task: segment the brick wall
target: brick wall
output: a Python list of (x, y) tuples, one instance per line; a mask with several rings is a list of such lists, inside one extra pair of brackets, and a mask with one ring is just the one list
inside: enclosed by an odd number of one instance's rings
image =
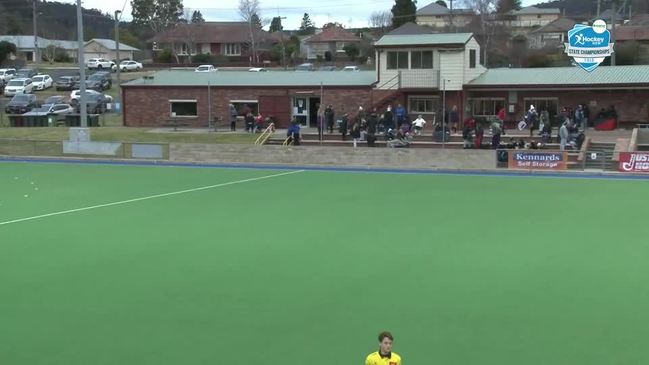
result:
[[(128, 87), (123, 87), (124, 99), (124, 120), (126, 126), (141, 127), (150, 127), (159, 126), (169, 122), (170, 118), (170, 100), (197, 100), (198, 116), (194, 118), (183, 118), (191, 127), (207, 127), (209, 111), (207, 87)], [(290, 115), (291, 108), (290, 97), (295, 96), (320, 97), (320, 88), (260, 88), (256, 89), (248, 88), (216, 88), (211, 88), (212, 119), (221, 118), (225, 121), (229, 120), (228, 107), (231, 100), (258, 100), (260, 96), (289, 96), (289, 101), (285, 106), (286, 114)], [(324, 88), (324, 97), (321, 103), (325, 105), (331, 104), (338, 115), (345, 111), (350, 112), (356, 110), (358, 106), (364, 104), (369, 100), (370, 88)], [(288, 126), (289, 120), (279, 120), (279, 127), (284, 128)]]

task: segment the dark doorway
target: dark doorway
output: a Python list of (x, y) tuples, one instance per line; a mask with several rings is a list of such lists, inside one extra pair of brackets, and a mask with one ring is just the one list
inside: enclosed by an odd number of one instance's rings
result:
[(312, 127), (317, 127), (318, 110), (320, 106), (320, 98), (318, 97), (311, 97), (309, 100), (309, 126)]

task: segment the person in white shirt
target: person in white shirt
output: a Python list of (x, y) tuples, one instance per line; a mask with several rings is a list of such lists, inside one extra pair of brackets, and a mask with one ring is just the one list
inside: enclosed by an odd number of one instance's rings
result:
[(423, 119), (422, 115), (418, 115), (417, 119), (413, 122), (414, 127), (416, 136), (417, 135), (421, 135), (421, 131), (422, 131), (426, 123), (427, 122)]

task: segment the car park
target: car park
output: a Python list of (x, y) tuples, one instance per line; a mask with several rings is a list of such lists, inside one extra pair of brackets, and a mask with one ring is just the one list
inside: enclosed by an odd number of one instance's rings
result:
[[(94, 90), (86, 90), (86, 94), (88, 97), (96, 95), (103, 95), (106, 100), (107, 103), (111, 103), (113, 99), (110, 95), (106, 95)], [(80, 90), (74, 90), (70, 95), (70, 103), (74, 105), (76, 105), (80, 98), (80, 94), (81, 96)]]
[(14, 78), (16, 74), (16, 70), (12, 68), (8, 68), (4, 69), (0, 69), (0, 84), (3, 80), (5, 83), (7, 82)]
[(55, 95), (47, 98), (43, 103), (43, 105), (48, 104), (66, 104), (68, 99), (66, 96), (59, 95)]
[[(107, 104), (112, 102), (112, 97), (99, 93), (95, 94), (93, 93), (87, 95), (86, 99), (87, 111), (90, 114), (104, 114), (107, 110)], [(75, 112), (80, 114), (81, 104), (77, 101), (75, 107)]]
[(34, 108), (39, 107), (39, 105), (36, 96), (32, 94), (19, 94), (15, 95), (7, 105), (5, 109), (6, 114), (23, 114), (30, 111)]
[(319, 67), (318, 71), (336, 71), (336, 66), (322, 66), (320, 67)]
[(33, 90), (32, 80), (27, 78), (15, 78), (10, 80), (8, 84), (5, 86), (4, 91), (5, 96), (13, 96), (19, 94), (27, 94), (32, 92)]
[(305, 63), (298, 65), (295, 70), (296, 71), (300, 72), (315, 71), (315, 66), (311, 63)]
[(78, 76), (61, 76), (56, 80), (55, 84), (55, 88), (57, 91), (62, 90), (70, 90), (70, 91), (78, 88), (80, 83), (80, 77)]
[(122, 61), (119, 66), (120, 70), (125, 72), (130, 71), (139, 71), (143, 69), (143, 67), (142, 63), (136, 61), (128, 60), (126, 61)]
[(86, 88), (99, 91), (107, 90), (112, 87), (112, 75), (108, 72), (103, 71), (101, 72), (97, 72), (89, 76), (86, 82)]
[(201, 65), (196, 68), (195, 67), (195, 72), (214, 72), (218, 71), (218, 69), (211, 65)]
[(17, 71), (15, 77), (13, 78), (32, 78), (32, 77), (37, 75), (38, 74), (35, 70), (31, 69), (21, 69)]
[(252, 72), (267, 72), (269, 71), (265, 68), (258, 67), (256, 68), (251, 68), (247, 71)]
[(344, 71), (351, 72), (355, 72), (360, 71), (360, 68), (357, 66), (346, 66), (341, 70)]
[(28, 112), (23, 114), (25, 116), (43, 116), (54, 115), (61, 116), (73, 113), (75, 110), (71, 105), (67, 104), (44, 104), (40, 107), (35, 108)]
[(33, 89), (36, 90), (44, 90), (52, 87), (53, 82), (52, 78), (48, 75), (44, 75), (40, 74), (35, 76), (32, 79)]
[(115, 71), (117, 68), (115, 62), (102, 58), (91, 58), (86, 62), (86, 66), (88, 69), (95, 70), (106, 70)]

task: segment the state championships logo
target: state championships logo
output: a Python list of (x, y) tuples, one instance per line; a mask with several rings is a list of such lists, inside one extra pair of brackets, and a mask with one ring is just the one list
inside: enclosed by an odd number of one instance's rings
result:
[(592, 26), (577, 24), (568, 32), (568, 43), (564, 43), (565, 49), (565, 53), (572, 57), (577, 64), (588, 72), (592, 71), (600, 65), (607, 57), (611, 56), (614, 51), (610, 33), (605, 22), (601, 19), (595, 21)]

